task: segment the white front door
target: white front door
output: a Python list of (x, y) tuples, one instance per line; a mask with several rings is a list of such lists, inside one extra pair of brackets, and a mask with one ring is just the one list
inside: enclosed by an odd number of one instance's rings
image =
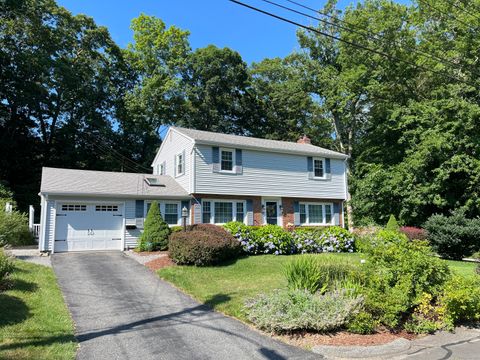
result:
[(54, 251), (58, 252), (91, 250), (122, 250), (123, 215), (123, 204), (111, 204), (101, 203), (95, 204), (69, 203), (66, 202), (57, 204), (56, 218), (55, 239)]
[(282, 226), (282, 214), (281, 199), (275, 198), (262, 198), (262, 204), (263, 216), (264, 224), (269, 224)]

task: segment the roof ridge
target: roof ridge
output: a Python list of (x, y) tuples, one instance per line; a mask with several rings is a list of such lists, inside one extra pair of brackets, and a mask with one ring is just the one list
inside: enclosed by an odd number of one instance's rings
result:
[(91, 172), (103, 173), (122, 174), (142, 175), (153, 176), (170, 176), (168, 175), (158, 175), (145, 173), (125, 172), (117, 171), (101, 170), (81, 169), (63, 168), (59, 167), (43, 166), (42, 169), (46, 169), (74, 171)]

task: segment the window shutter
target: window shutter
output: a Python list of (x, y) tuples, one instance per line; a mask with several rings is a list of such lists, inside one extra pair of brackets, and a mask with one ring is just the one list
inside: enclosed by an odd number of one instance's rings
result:
[(334, 224), (336, 225), (340, 225), (340, 205), (339, 203), (335, 203), (333, 204), (333, 208)]
[(331, 179), (331, 160), (330, 158), (326, 158), (325, 161), (325, 174), (327, 179)]
[(198, 224), (202, 223), (202, 210), (203, 212), (202, 206), (202, 202), (200, 198), (196, 198), (191, 200), (194, 212), (193, 222), (194, 224)]
[(185, 174), (186, 172), (186, 161), (185, 150), (183, 150), (182, 153), (182, 164), (183, 162), (182, 169), (182, 173)]
[(177, 155), (175, 155), (174, 158), (174, 168), (173, 175), (176, 176), (177, 174)]
[(294, 206), (294, 225), (298, 226), (299, 224), (300, 226), (300, 218), (299, 207), (299, 203), (298, 201), (294, 201), (293, 208)]
[(243, 169), (242, 162), (243, 162), (242, 157), (242, 150), (240, 149), (236, 149), (235, 152), (235, 162), (236, 160), (235, 169), (235, 173), (237, 174), (241, 174), (243, 173)]
[(218, 172), (220, 171), (219, 152), (219, 147), (212, 147), (212, 164), (213, 172)]
[(250, 226), (254, 225), (254, 220), (253, 205), (253, 201), (250, 199), (246, 201), (247, 219), (247, 225), (251, 225)]
[(313, 168), (313, 158), (311, 157), (307, 157), (307, 164), (308, 178), (311, 179), (314, 177)]

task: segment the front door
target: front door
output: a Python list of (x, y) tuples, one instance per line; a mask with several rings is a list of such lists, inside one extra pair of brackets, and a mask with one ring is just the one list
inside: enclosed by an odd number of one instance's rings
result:
[(278, 224), (278, 223), (277, 202), (275, 201), (267, 201), (265, 202), (266, 216), (266, 220), (267, 224), (279, 225)]

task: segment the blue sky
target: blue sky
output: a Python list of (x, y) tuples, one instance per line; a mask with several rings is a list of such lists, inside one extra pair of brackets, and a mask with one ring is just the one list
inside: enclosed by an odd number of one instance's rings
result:
[[(239, 6), (226, 0), (208, 0), (202, 1), (196, 0), (99, 0), (57, 0), (60, 5), (65, 7), (75, 14), (83, 13), (94, 18), (97, 24), (107, 26), (114, 40), (123, 47), (131, 41), (132, 33), (129, 27), (131, 19), (143, 13), (161, 18), (168, 25), (175, 25), (191, 32), (190, 41), (193, 48), (202, 47), (211, 44), (221, 47), (229, 47), (239, 52), (247, 63), (261, 60), (266, 57), (286, 56), (298, 47), (296, 39), (296, 27)], [(243, 2), (284, 15), (307, 24), (311, 24), (313, 20), (309, 20), (303, 17), (296, 16), (268, 5), (260, 0), (242, 0)], [(296, 0), (306, 5), (316, 8), (321, 8), (326, 1), (304, 0)], [(340, 6), (345, 6), (351, 2), (346, 0), (340, 0)], [(288, 6), (293, 6), (281, 0), (274, 0)]]

